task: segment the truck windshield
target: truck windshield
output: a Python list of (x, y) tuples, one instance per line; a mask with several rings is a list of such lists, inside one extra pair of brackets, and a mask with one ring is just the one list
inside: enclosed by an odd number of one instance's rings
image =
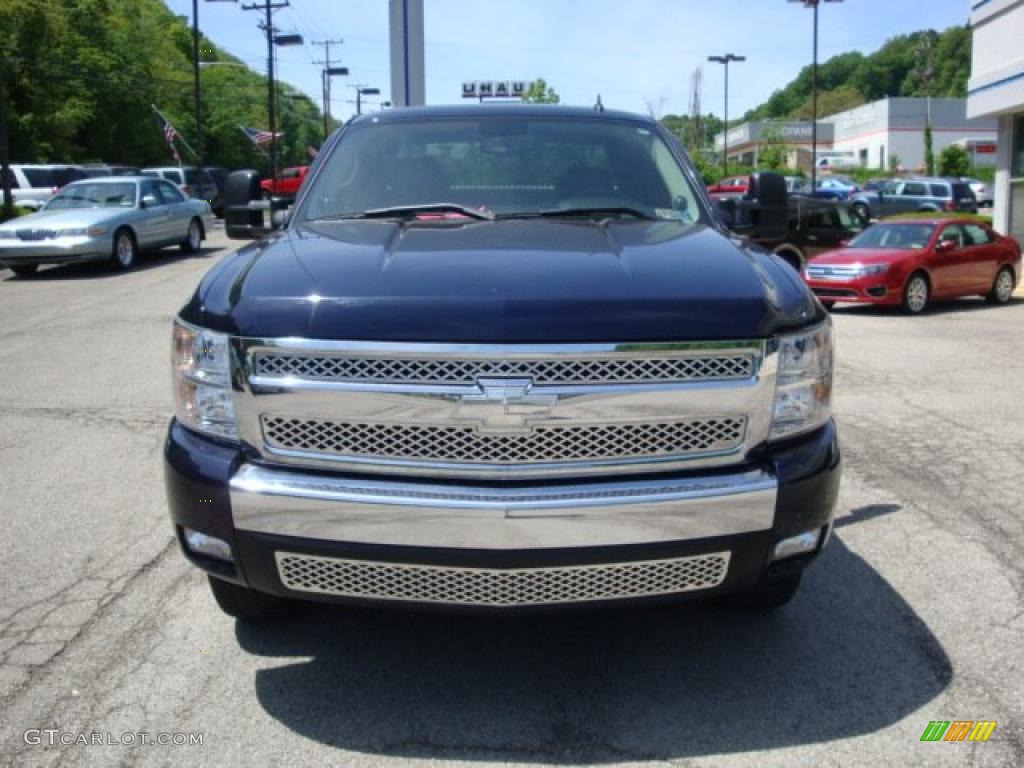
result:
[(637, 122), (553, 117), (482, 117), (366, 122), (349, 127), (317, 176), (296, 221), (343, 218), (395, 208), (452, 204), (503, 217), (567, 214), (613, 216), (638, 211), (646, 218), (691, 222), (701, 219), (701, 208), (686, 174), (664, 141), (652, 127)]

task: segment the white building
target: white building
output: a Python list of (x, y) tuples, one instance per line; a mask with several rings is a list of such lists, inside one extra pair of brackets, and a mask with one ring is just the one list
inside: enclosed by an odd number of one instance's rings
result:
[(973, 29), (972, 72), (968, 87), (968, 115), (972, 117), (984, 116), (998, 120), (998, 144), (996, 156), (995, 203), (993, 224), (997, 230), (1010, 234), (1024, 243), (1024, 0), (971, 0), (971, 25)]
[[(884, 169), (898, 166), (909, 171), (925, 171), (925, 126), (930, 122), (932, 129), (932, 144), (935, 157), (947, 146), (954, 144), (974, 146), (991, 146), (997, 139), (996, 121), (989, 118), (968, 118), (965, 99), (951, 98), (886, 98), (824, 118), (833, 125), (833, 150), (856, 158), (855, 165)], [(976, 163), (992, 165), (992, 153), (975, 154)]]
[[(966, 100), (953, 98), (887, 98), (819, 119), (818, 125), (817, 152), (819, 166), (858, 166), (887, 170), (894, 166), (908, 171), (921, 172), (925, 170), (925, 125), (931, 123), (933, 152), (937, 158), (942, 149), (953, 143), (965, 147), (977, 165), (991, 165), (994, 161), (998, 121), (989, 117), (968, 117)], [(763, 121), (742, 124), (729, 130), (729, 155), (731, 161), (757, 166), (760, 152), (772, 141), (785, 143), (792, 151), (790, 157), (803, 169), (810, 170), (810, 122)], [(716, 138), (716, 149), (722, 151), (722, 137), (720, 133)]]

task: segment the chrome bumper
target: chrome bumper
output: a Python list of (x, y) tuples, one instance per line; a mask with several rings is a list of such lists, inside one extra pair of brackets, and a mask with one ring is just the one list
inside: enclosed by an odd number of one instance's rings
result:
[(89, 238), (83, 237), (41, 241), (4, 240), (0, 245), (0, 264), (12, 265), (38, 263), (62, 263), (103, 259), (109, 256), (112, 248), (112, 240), (108, 237)]
[(698, 539), (768, 530), (773, 526), (778, 484), (773, 476), (758, 470), (702, 477), (503, 488), (390, 481), (321, 475), (243, 464), (229, 482), (234, 525), (238, 530), (326, 541), (425, 547), (506, 550), (625, 545)]

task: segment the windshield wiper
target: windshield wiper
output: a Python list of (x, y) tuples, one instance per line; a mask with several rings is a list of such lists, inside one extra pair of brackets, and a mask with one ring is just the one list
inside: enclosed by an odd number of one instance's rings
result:
[(595, 207), (583, 207), (548, 209), (538, 211), (507, 214), (503, 214), (500, 218), (577, 218), (599, 216), (606, 218), (614, 216), (630, 216), (643, 220), (657, 220), (653, 214), (640, 208), (627, 206), (597, 206)]
[(478, 220), (494, 220), (494, 214), (489, 211), (477, 209), (454, 203), (433, 203), (429, 204), (417, 204), (371, 209), (359, 212), (330, 215), (322, 217), (318, 220), (345, 219), (367, 219), (411, 217), (421, 213), (456, 213)]

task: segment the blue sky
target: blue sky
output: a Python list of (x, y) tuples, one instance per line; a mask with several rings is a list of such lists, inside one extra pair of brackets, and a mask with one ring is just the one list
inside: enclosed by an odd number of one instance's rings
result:
[[(790, 81), (811, 58), (812, 11), (784, 0), (425, 0), (427, 103), (458, 103), (462, 80), (545, 78), (561, 95), (563, 103), (591, 105), (599, 92), (606, 107), (659, 114), (686, 113), (690, 75), (696, 66), (704, 66), (703, 110), (722, 114), (722, 66), (705, 63), (708, 55), (729, 52), (747, 55), (747, 62), (730, 66), (730, 115), (736, 117)], [(291, 0), (291, 6), (275, 13), (275, 24), (283, 31), (304, 34), (306, 46), (279, 49), (279, 79), (296, 85), (320, 103), (320, 68), (311, 62), (322, 58), (322, 48), (308, 44), (312, 39), (343, 38), (335, 56), (351, 70), (350, 78), (335, 78), (332, 114), (343, 119), (355, 111), (348, 82), (380, 87), (386, 100), (389, 92), (388, 0)], [(821, 6), (820, 46), (822, 59), (849, 50), (872, 52), (889, 37), (927, 27), (942, 29), (968, 21), (969, 0), (847, 0)], [(204, 34), (260, 72), (266, 72), (266, 43), (256, 24), (262, 14), (241, 11), (240, 4), (200, 1), (200, 24)], [(190, 15), (191, 0), (166, 0), (173, 13)]]

